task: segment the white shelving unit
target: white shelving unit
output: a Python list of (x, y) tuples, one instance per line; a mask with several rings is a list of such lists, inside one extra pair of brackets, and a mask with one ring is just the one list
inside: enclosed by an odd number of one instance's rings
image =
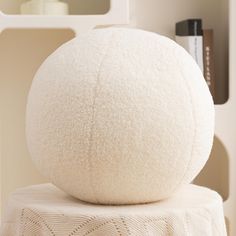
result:
[[(227, 18), (229, 14), (230, 24), (229, 32), (230, 37), (229, 50), (230, 54), (229, 85), (229, 100), (224, 97), (220, 100), (228, 102), (216, 106), (216, 136), (211, 157), (206, 166), (197, 178), (196, 183), (210, 187), (219, 192), (224, 199), (224, 207), (229, 236), (236, 236), (236, 226), (235, 222), (236, 214), (236, 143), (234, 143), (236, 131), (236, 88), (236, 82), (234, 78), (236, 73), (236, 0), (229, 0), (229, 8), (227, 0), (209, 0), (205, 1), (193, 0), (165, 0), (110, 0), (110, 10), (104, 14), (56, 16), (46, 16), (6, 14), (0, 12), (0, 61), (0, 90), (2, 86), (5, 90), (0, 92), (0, 147), (1, 165), (0, 186), (4, 192), (1, 202), (5, 202), (8, 195), (14, 188), (45, 181), (34, 168), (28, 156), (24, 135), (24, 116), (27, 93), (34, 73), (38, 67), (47, 56), (60, 45), (78, 34), (98, 26), (120, 24), (128, 24), (130, 13), (132, 17), (131, 26), (160, 33), (173, 38), (174, 22), (188, 18), (202, 18), (206, 28), (214, 28), (216, 35), (216, 51), (217, 57), (216, 66), (221, 77), (227, 81), (225, 69), (222, 65), (228, 52), (227, 47), (222, 46), (227, 38), (227, 30), (221, 18)], [(10, 4), (9, 0), (0, 0), (0, 6), (6, 4)], [(22, 0), (14, 0), (17, 7)], [(221, 8), (231, 10), (221, 12)], [(66, 1), (74, 4), (74, 0)], [(16, 13), (16, 7), (14, 7), (13, 13)], [(13, 178), (18, 181), (13, 182)], [(219, 88), (222, 85), (220, 81)], [(129, 10), (129, 2), (131, 10)]]

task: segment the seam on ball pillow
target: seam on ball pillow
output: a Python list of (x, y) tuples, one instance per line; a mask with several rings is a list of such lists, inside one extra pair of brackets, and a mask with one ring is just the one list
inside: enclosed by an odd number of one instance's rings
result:
[(90, 130), (89, 139), (89, 143), (88, 154), (89, 162), (90, 176), (89, 174), (90, 181), (89, 181), (91, 185), (93, 196), (94, 194), (94, 200), (97, 202), (95, 203), (100, 203), (100, 202), (96, 196), (97, 196), (93, 179), (94, 179), (93, 175), (93, 171), (91, 171), (92, 167), (91, 156), (92, 146), (93, 141), (95, 120), (94, 121), (95, 113), (96, 100), (98, 96), (98, 89), (100, 85), (100, 81), (101, 69), (104, 62), (106, 58), (108, 52), (111, 47), (111, 43), (114, 37), (114, 33), (112, 32), (110, 36), (110, 39), (108, 43), (107, 42), (107, 47), (105, 52), (103, 56), (102, 57), (98, 70), (96, 81), (96, 83), (94, 87), (93, 97), (92, 112), (91, 126)]
[[(187, 81), (187, 79), (182, 70), (181, 69), (182, 79), (183, 80), (186, 87), (190, 98), (190, 102), (192, 107), (191, 112), (192, 110), (192, 114), (194, 126), (194, 130), (192, 143), (191, 152), (191, 157), (188, 162), (183, 173), (182, 177), (181, 177), (179, 182), (176, 186), (172, 192), (178, 191), (177, 190), (182, 184), (185, 177), (192, 162), (193, 158), (194, 148), (196, 141), (196, 136), (197, 130), (196, 125), (197, 125), (195, 112), (194, 107), (193, 95), (191, 91), (191, 89)], [(178, 62), (178, 63), (180, 67), (179, 59)]]

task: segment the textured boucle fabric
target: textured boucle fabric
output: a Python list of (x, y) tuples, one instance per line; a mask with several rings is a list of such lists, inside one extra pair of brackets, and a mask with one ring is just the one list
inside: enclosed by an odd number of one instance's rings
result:
[(109, 28), (94, 30), (80, 36), (63, 45), (47, 58), (36, 74), (28, 97), (26, 131), (29, 150), (33, 160), (41, 172), (46, 176), (57, 186), (73, 196), (88, 202), (107, 204), (121, 204), (140, 203), (156, 201), (168, 197), (181, 186), (192, 181), (207, 161), (212, 145), (214, 125), (214, 109), (212, 99), (202, 74), (192, 57), (172, 40), (154, 33), (133, 29)]
[(11, 196), (7, 205), (5, 215), (2, 220), (2, 225), (1, 236), (8, 236), (81, 236), (155, 236), (226, 236), (223, 210), (221, 197), (215, 192), (202, 187), (191, 185), (187, 185), (177, 192), (171, 198), (155, 203), (139, 205), (119, 206), (109, 206), (93, 205), (74, 199), (50, 184), (32, 186), (17, 190)]

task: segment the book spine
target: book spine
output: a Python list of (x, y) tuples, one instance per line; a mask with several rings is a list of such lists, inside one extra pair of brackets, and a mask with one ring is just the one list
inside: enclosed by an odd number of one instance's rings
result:
[(189, 19), (184, 21), (178, 22), (176, 24), (176, 42), (180, 45), (185, 48), (188, 53), (193, 57), (203, 73), (204, 69), (203, 60), (203, 44), (202, 27), (202, 23), (201, 19)]
[(185, 48), (188, 53), (192, 56), (198, 65), (202, 72), (204, 71), (203, 60), (203, 37), (201, 36), (176, 36), (175, 41), (176, 39), (176, 42), (184, 48)]
[(175, 32), (176, 32), (175, 34), (179, 36), (191, 36), (202, 35), (202, 20), (200, 19), (186, 19), (188, 20), (181, 21), (176, 23), (176, 27)]
[(209, 29), (205, 29), (207, 30), (203, 30), (203, 49), (204, 67), (204, 76), (209, 88), (214, 100), (215, 100), (216, 93), (215, 92), (215, 80), (214, 61), (213, 40), (213, 30)]

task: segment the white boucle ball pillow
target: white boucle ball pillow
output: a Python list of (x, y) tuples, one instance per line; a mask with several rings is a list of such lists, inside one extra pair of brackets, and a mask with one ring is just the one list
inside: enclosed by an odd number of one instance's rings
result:
[(110, 28), (93, 30), (74, 39), (63, 45), (47, 58), (36, 74), (28, 97), (26, 130), (28, 145), (32, 158), (41, 172), (50, 179), (52, 183), (71, 195), (82, 200), (94, 203), (107, 204), (131, 204), (151, 202), (166, 198), (183, 185), (192, 181), (202, 168), (207, 160), (211, 149), (214, 129), (214, 108), (211, 96), (202, 74), (192, 57), (172, 40), (154, 33), (133, 29)]

